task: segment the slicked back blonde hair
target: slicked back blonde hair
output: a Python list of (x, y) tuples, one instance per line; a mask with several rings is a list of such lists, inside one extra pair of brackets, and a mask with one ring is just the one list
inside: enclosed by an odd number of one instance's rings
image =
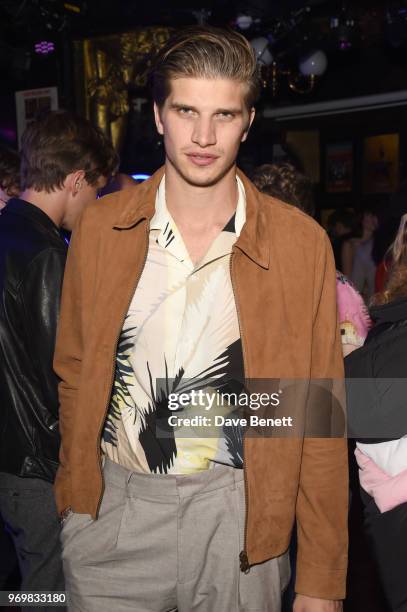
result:
[(173, 36), (159, 52), (150, 74), (150, 82), (154, 100), (160, 109), (170, 93), (171, 79), (183, 78), (228, 79), (243, 83), (247, 86), (245, 101), (248, 111), (252, 108), (259, 97), (261, 85), (254, 51), (246, 38), (237, 32), (208, 26), (191, 26)]

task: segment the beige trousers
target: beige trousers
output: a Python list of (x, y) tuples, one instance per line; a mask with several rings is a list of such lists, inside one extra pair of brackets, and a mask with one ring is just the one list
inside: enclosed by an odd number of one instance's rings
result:
[(243, 471), (224, 466), (191, 475), (149, 475), (134, 473), (108, 460), (104, 467), (105, 490), (98, 520), (94, 521), (89, 515), (72, 513), (67, 519), (62, 530), (63, 564), (70, 610), (76, 612), (120, 612), (124, 611), (149, 612), (280, 612), (282, 592), (289, 581), (289, 565), (288, 554), (252, 567), (246, 575), (239, 568), (239, 553), (243, 549), (245, 506)]

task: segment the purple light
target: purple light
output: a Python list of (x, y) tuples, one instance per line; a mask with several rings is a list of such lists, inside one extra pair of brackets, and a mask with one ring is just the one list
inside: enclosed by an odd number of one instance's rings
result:
[(35, 44), (35, 52), (38, 54), (46, 55), (54, 52), (55, 50), (55, 46), (53, 42), (43, 41), (40, 42)]

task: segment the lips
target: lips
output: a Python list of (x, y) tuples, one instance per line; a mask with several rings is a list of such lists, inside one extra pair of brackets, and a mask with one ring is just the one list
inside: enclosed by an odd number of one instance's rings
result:
[(217, 156), (208, 154), (194, 153), (190, 153), (186, 155), (190, 160), (193, 163), (198, 166), (208, 166), (215, 162), (218, 158)]

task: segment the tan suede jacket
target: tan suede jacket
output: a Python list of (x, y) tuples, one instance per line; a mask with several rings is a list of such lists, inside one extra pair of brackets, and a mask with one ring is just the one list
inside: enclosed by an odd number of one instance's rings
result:
[[(154, 214), (156, 190), (163, 173), (162, 168), (149, 180), (133, 188), (112, 194), (89, 205), (82, 216), (71, 241), (65, 275), (54, 368), (60, 378), (60, 426), (62, 438), (59, 469), (55, 486), (58, 509), (62, 511), (68, 507), (79, 513), (88, 513), (97, 518), (104, 487), (101, 465), (100, 439), (109, 402), (114, 374), (116, 347), (123, 322), (146, 260), (150, 219)], [(318, 224), (295, 208), (262, 194), (239, 172), (246, 191), (246, 222), (232, 252), (231, 274), (240, 325), (246, 378), (298, 379), (343, 377), (343, 364), (336, 310), (335, 270), (330, 245), (325, 232)], [(345, 439), (313, 438), (299, 436), (275, 437), (257, 435), (245, 438), (244, 458), (247, 505), (245, 550), (241, 555), (242, 568), (282, 554), (287, 550), (295, 517), (297, 521), (298, 545), (296, 591), (305, 595), (330, 599), (344, 598), (347, 563), (347, 524), (348, 488), (347, 448)]]

